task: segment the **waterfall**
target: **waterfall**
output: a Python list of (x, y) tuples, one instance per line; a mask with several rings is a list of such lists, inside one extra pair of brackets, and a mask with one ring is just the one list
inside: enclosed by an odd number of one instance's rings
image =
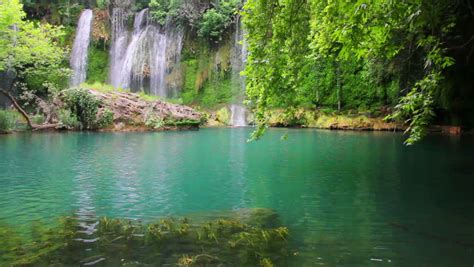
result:
[[(170, 23), (166, 26), (168, 29), (164, 31), (169, 35), (167, 39), (168, 43), (167, 44), (167, 72), (170, 76), (174, 74), (174, 80), (173, 77), (167, 80), (167, 88), (169, 96), (173, 97), (177, 97), (179, 90), (181, 87), (181, 80), (180, 76), (181, 74), (180, 69), (181, 53), (183, 44), (183, 40), (184, 34), (183, 30), (177, 29)], [(176, 80), (176, 75), (177, 73), (179, 76)]]
[(244, 30), (241, 26), (240, 15), (235, 25), (235, 29), (234, 40), (232, 50), (231, 64), (232, 68), (232, 80), (233, 88), (238, 91), (235, 93), (236, 97), (233, 102), (230, 108), (231, 114), (231, 126), (246, 126), (247, 124), (246, 117), (247, 111), (243, 103), (245, 96), (245, 77), (241, 76), (240, 72), (244, 70), (247, 56), (247, 51), (245, 42), (244, 37)]
[[(111, 53), (111, 64), (110, 81), (113, 86), (117, 88), (126, 88), (136, 91), (147, 91), (152, 94), (164, 97), (172, 97), (176, 95), (176, 86), (167, 81), (167, 77), (179, 63), (179, 58), (181, 53), (183, 33), (175, 28), (169, 20), (164, 26), (156, 25), (150, 21), (148, 9), (143, 9), (135, 15), (133, 31), (129, 40), (127, 31), (124, 28), (113, 26), (114, 29), (117, 28), (117, 33), (114, 37)], [(113, 18), (112, 23), (121, 23), (120, 12), (117, 10), (117, 19)]]
[(120, 73), (124, 56), (126, 52), (128, 39), (128, 32), (125, 26), (127, 15), (123, 8), (116, 7), (112, 9), (111, 24), (112, 22), (112, 43), (110, 53), (110, 74), (109, 76), (110, 84), (117, 88), (120, 87)]
[(70, 80), (70, 86), (76, 86), (86, 81), (86, 77), (87, 67), (88, 49), (90, 41), (93, 13), (91, 9), (85, 9), (82, 13), (79, 20), (77, 29), (70, 60), (70, 65), (73, 73)]
[(179, 65), (182, 46), (183, 33), (181, 30), (177, 30), (172, 23), (168, 21), (162, 29), (163, 33), (159, 31), (154, 33), (154, 41), (151, 66), (150, 71), (150, 91), (155, 95), (167, 97), (175, 97), (177, 94), (177, 86), (170, 81), (167, 81), (167, 75), (170, 74), (174, 67)]
[(246, 109), (243, 105), (236, 104), (232, 104), (230, 107), (231, 115), (230, 121), (232, 126), (236, 127), (240, 127), (247, 126), (246, 117), (247, 110)]
[(144, 9), (135, 15), (133, 32), (131, 40), (127, 47), (126, 51), (117, 76), (118, 83), (115, 87), (131, 88), (132, 80), (139, 84), (139, 90), (142, 90), (143, 80), (143, 73), (146, 66), (146, 62), (149, 56), (146, 52), (147, 48), (148, 24), (148, 9)]
[(150, 72), (151, 70), (150, 85), (150, 90), (154, 95), (167, 96), (165, 76), (166, 68), (166, 53), (167, 39), (165, 35), (159, 33), (155, 33), (156, 37), (154, 41), (153, 48), (154, 56), (151, 61), (152, 61), (151, 67)]

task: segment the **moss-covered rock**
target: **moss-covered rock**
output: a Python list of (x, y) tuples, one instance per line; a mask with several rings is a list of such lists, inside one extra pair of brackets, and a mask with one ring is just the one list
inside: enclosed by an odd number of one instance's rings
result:
[(269, 121), (269, 125), (275, 127), (302, 127), (306, 125), (307, 124), (306, 120), (307, 114), (308, 112), (303, 109), (297, 110), (298, 111), (288, 112), (287, 110), (279, 109), (275, 109), (270, 111)]
[(352, 130), (377, 130), (375, 131), (384, 130), (403, 130), (404, 126), (400, 124), (389, 122), (384, 121), (383, 118), (370, 118), (366, 116), (362, 115), (349, 116), (347, 115), (319, 115), (316, 120), (311, 123), (307, 125), (307, 127), (314, 128), (329, 129)]
[(405, 130), (405, 125), (398, 123), (385, 121), (383, 117), (368, 117), (367, 115), (355, 113), (346, 112), (346, 114), (316, 110), (299, 109), (299, 110), (292, 112), (288, 112), (282, 109), (277, 109), (270, 111), (269, 125), (273, 127), (298, 127), (326, 129), (351, 130), (371, 130), (382, 131)]
[(224, 40), (215, 46), (211, 46), (208, 42), (198, 40), (189, 35), (185, 40), (183, 46), (183, 53), (181, 63), (183, 85), (181, 91), (181, 96), (183, 103), (188, 104), (198, 105), (204, 108), (213, 109), (217, 107), (230, 102), (235, 94), (231, 79), (232, 75), (231, 60), (232, 40), (231, 36), (225, 36)]
[(216, 117), (217, 121), (223, 124), (224, 125), (230, 125), (230, 117), (231, 115), (228, 108), (227, 107), (223, 107), (216, 112)]

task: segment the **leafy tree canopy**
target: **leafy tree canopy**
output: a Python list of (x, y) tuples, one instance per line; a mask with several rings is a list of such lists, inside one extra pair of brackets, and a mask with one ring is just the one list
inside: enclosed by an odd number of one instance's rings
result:
[(244, 9), (244, 22), (248, 33), (247, 38), (249, 55), (245, 73), (247, 77), (247, 92), (250, 104), (255, 108), (258, 127), (254, 134), (254, 138), (258, 138), (264, 131), (268, 118), (268, 109), (277, 106), (287, 106), (290, 113), (303, 105), (315, 107), (327, 104), (340, 108), (346, 104), (362, 101), (359, 96), (363, 96), (365, 103), (387, 105), (394, 101), (400, 101), (390, 118), (403, 119), (408, 121), (410, 136), (406, 143), (412, 144), (424, 136), (426, 127), (434, 116), (434, 102), (433, 97), (439, 89), (444, 70), (455, 63), (447, 54), (444, 42), (455, 25), (456, 19), (456, 4), (451, 1), (412, 0), (408, 1), (376, 0), (356, 1), (334, 0), (247, 0)]
[(60, 47), (58, 44), (59, 39), (62, 35), (62, 27), (53, 26), (45, 23), (36, 23), (24, 20), (25, 14), (18, 0), (3, 1), (0, 5), (0, 71), (5, 71), (9, 70), (15, 72), (17, 81), (25, 83), (29, 90), (42, 91), (67, 85), (67, 78), (69, 74), (69, 70), (65, 67), (66, 50)]

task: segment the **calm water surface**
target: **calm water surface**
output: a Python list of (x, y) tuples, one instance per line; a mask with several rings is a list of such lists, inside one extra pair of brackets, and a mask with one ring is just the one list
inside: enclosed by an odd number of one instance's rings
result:
[[(474, 139), (470, 137), (454, 138), (438, 136), (430, 137), (421, 144), (410, 147), (402, 146), (402, 135), (387, 133), (334, 132), (309, 130), (271, 129), (259, 142), (245, 143), (251, 129), (235, 129), (205, 129), (198, 131), (150, 133), (69, 133), (23, 134), (0, 136), (0, 222), (26, 227), (35, 220), (54, 221), (57, 217), (74, 213), (80, 216), (106, 216), (150, 220), (165, 216), (183, 216), (187, 214), (257, 207), (272, 208), (278, 212), (284, 225), (288, 226), (292, 236), (291, 245), (298, 253), (294, 266), (474, 266)], [(280, 138), (285, 134), (289, 134), (287, 141)]]

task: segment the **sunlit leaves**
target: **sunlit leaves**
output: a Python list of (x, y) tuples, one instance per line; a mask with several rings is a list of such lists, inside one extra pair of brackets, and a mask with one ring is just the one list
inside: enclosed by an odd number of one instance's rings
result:
[(25, 82), (29, 83), (38, 90), (46, 82), (60, 82), (64, 84), (69, 73), (64, 67), (64, 60), (66, 57), (66, 50), (58, 45), (59, 38), (63, 35), (63, 28), (44, 23), (36, 23), (24, 20), (25, 15), (18, 0), (0, 1), (0, 72), (7, 69), (14, 70), (17, 76)]

